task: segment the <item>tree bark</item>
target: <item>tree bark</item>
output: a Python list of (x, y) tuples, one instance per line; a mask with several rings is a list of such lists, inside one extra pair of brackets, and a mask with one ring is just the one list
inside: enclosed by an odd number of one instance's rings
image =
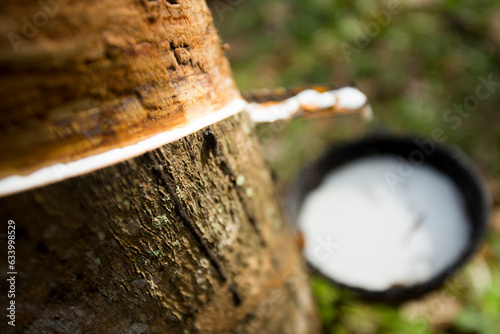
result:
[[(231, 77), (229, 65), (223, 55), (219, 39), (206, 4), (200, 0), (167, 1), (133, 0), (90, 0), (84, 2), (61, 0), (5, 0), (0, 3), (0, 31), (5, 38), (0, 39), (0, 138), (0, 178), (12, 174), (27, 173), (58, 162), (67, 162), (135, 143), (170, 128), (182, 126), (219, 108), (239, 95)], [(42, 3), (52, 3), (54, 16), (48, 15)], [(47, 17), (47, 23), (38, 25), (40, 17)]]
[[(16, 222), (16, 328), (2, 323), (10, 332), (47, 333), (318, 333), (318, 323), (299, 249), (289, 226), (283, 221), (267, 167), (262, 157), (253, 124), (244, 112), (216, 123), (176, 141), (114, 165), (45, 186), (0, 198), (0, 216), (6, 233), (8, 219)], [(100, 0), (96, 1), (58, 3), (58, 12), (25, 44), (20, 44), (16, 54), (10, 42), (1, 41), (0, 65), (2, 72), (0, 83), (0, 177), (33, 172), (44, 166), (76, 160), (118, 147), (125, 147), (160, 132), (180, 126), (220, 108), (239, 95), (234, 85), (206, 4), (202, 1), (123, 1)], [(2, 3), (2, 35), (15, 30), (20, 37), (23, 13), (36, 13), (41, 8), (38, 2), (9, 0)], [(3, 259), (0, 266), (3, 308), (11, 301), (8, 297), (6, 239), (1, 239)]]

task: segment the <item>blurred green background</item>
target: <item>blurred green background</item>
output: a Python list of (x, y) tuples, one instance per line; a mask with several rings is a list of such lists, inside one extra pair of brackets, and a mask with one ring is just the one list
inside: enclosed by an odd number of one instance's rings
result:
[[(325, 0), (214, 0), (208, 1), (223, 42), (231, 47), (225, 52), (231, 63), (236, 81), (241, 91), (264, 87), (293, 86), (328, 83), (341, 85), (353, 82), (370, 97), (375, 119), (369, 124), (356, 115), (326, 120), (297, 120), (287, 123), (275, 123), (257, 128), (265, 153), (282, 192), (303, 165), (316, 158), (333, 142), (349, 140), (382, 128), (395, 133), (410, 133), (430, 137), (435, 129), (442, 129), (447, 136), (446, 145), (458, 146), (468, 153), (483, 172), (495, 203), (488, 240), (473, 260), (438, 291), (396, 308), (360, 302), (352, 293), (338, 290), (316, 277), (312, 282), (323, 322), (330, 333), (500, 333), (500, 158), (499, 154), (500, 138), (500, 1), (484, 0), (339, 1)], [(489, 86), (489, 96), (476, 99), (478, 87), (486, 80), (498, 82)], [(463, 114), (456, 112), (461, 105), (464, 109)]]

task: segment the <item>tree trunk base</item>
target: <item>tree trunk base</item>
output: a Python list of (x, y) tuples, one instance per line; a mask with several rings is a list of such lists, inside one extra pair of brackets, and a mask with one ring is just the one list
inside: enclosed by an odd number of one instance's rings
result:
[[(16, 328), (9, 326), (10, 332), (41, 333), (316, 333), (319, 328), (307, 278), (295, 239), (289, 226), (283, 221), (269, 174), (248, 116), (242, 113), (143, 155), (94, 172), (40, 188), (0, 199), (0, 215), (6, 222), (10, 219), (16, 221)], [(2, 291), (9, 291), (5, 276), (1, 280)], [(8, 270), (3, 260), (0, 270), (3, 277)], [(9, 302), (5, 292), (0, 297), (3, 306)], [(6, 244), (2, 242), (5, 255)]]

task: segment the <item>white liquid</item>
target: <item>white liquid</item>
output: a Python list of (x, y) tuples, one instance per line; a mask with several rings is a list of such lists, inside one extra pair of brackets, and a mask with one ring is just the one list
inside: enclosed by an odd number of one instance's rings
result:
[(324, 274), (341, 283), (371, 290), (385, 290), (396, 284), (409, 285), (425, 282), (439, 274), (456, 260), (466, 248), (469, 232), (469, 225), (460, 191), (446, 175), (426, 165), (414, 166), (412, 172), (402, 166), (402, 161), (395, 156), (361, 158), (325, 175), (321, 184), (306, 197), (299, 216), (299, 227), (305, 235), (305, 256), (310, 263), (321, 270)]
[(335, 107), (341, 110), (361, 110), (362, 114), (367, 120), (371, 120), (372, 116), (372, 111), (368, 101), (367, 96), (356, 88), (352, 87), (344, 87), (339, 89), (321, 93), (312, 89), (307, 89), (275, 105), (264, 107), (256, 103), (251, 103), (247, 108), (253, 121), (257, 123), (269, 122), (273, 122), (277, 120), (289, 119), (300, 110), (302, 105), (307, 105), (310, 107), (315, 107), (319, 109)]
[[(202, 117), (192, 119), (183, 127), (169, 129), (137, 143), (115, 149), (67, 163), (57, 163), (51, 166), (41, 168), (27, 175), (12, 175), (0, 179), (0, 197), (31, 189), (53, 183), (72, 177), (84, 174), (134, 157), (179, 139), (214, 123), (246, 110), (254, 122), (270, 122), (280, 119), (287, 119), (300, 110), (301, 105), (305, 104), (319, 108), (335, 107), (355, 110), (359, 108), (367, 119), (371, 119), (371, 108), (367, 101), (367, 96), (354, 87), (345, 87), (336, 90), (322, 93), (311, 90), (305, 90), (281, 103), (266, 108), (256, 103), (249, 103), (239, 98), (235, 99), (221, 108), (213, 111)], [(231, 85), (231, 79), (226, 83)]]
[(247, 102), (238, 98), (223, 107), (208, 114), (200, 118), (191, 120), (186, 126), (172, 129), (162, 132), (137, 143), (123, 147), (114, 149), (67, 163), (58, 163), (48, 167), (44, 167), (28, 175), (13, 175), (0, 179), (0, 197), (31, 189), (64, 180), (69, 178), (87, 173), (132, 158), (181, 138), (221, 120), (241, 112), (248, 106)]

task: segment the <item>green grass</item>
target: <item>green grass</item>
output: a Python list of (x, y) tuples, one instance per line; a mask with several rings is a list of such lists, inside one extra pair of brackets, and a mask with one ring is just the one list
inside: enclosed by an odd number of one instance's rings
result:
[[(398, 13), (391, 14), (388, 24), (377, 23), (378, 13), (387, 9), (390, 1), (266, 0), (228, 1), (239, 4), (224, 12), (213, 12), (223, 41), (232, 45), (227, 53), (238, 85), (242, 91), (263, 87), (290, 86), (320, 83), (343, 84), (353, 82), (370, 97), (376, 119), (370, 124), (365, 124), (357, 116), (318, 121), (295, 121), (288, 124), (273, 124), (260, 127), (259, 132), (267, 158), (281, 186), (286, 186), (304, 163), (314, 159), (332, 142), (352, 139), (377, 130), (430, 136), (435, 129), (442, 129), (447, 138), (446, 144), (459, 146), (472, 157), (484, 174), (497, 206), (500, 187), (500, 130), (500, 85), (466, 117), (448, 111), (456, 104), (463, 104), (469, 96), (474, 96), (482, 78), (500, 81), (500, 2), (491, 0), (443, 1), (405, 1)], [(491, 231), (481, 252), (440, 290), (425, 297), (397, 308), (363, 303), (353, 295), (339, 290), (315, 277), (312, 282), (322, 320), (332, 333), (500, 333), (500, 233)], [(363, 31), (378, 24), (378, 28), (364, 47), (357, 48)], [(346, 46), (351, 51), (351, 58), (345, 55)]]

